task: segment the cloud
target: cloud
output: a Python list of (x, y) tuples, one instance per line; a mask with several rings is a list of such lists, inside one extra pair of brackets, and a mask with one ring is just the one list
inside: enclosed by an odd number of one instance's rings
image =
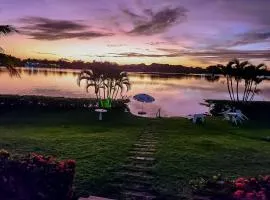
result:
[(242, 34), (238, 36), (239, 39), (231, 44), (232, 46), (241, 45), (257, 43), (264, 42), (268, 40), (270, 43), (270, 31), (268, 32), (251, 32)]
[(75, 38), (79, 39), (86, 40), (99, 37), (110, 36), (113, 34), (104, 32), (96, 31), (89, 30), (90, 27), (82, 23), (84, 22), (82, 21), (57, 20), (52, 19), (37, 17), (24, 17), (26, 18), (21, 18), (19, 21), (25, 25), (20, 29), (22, 29), (22, 33), (31, 37), (31, 39), (42, 40), (52, 40), (71, 39)]
[(145, 43), (152, 46), (156, 46), (164, 44), (166, 44), (166, 42), (148, 42), (150, 43)]
[(174, 8), (166, 8), (161, 10), (157, 12), (153, 12), (153, 11), (149, 9), (145, 9), (143, 13), (147, 16), (146, 17), (142, 16), (129, 12), (125, 11), (126, 15), (127, 13), (131, 16), (134, 16), (134, 21), (133, 19), (134, 26), (132, 30), (128, 32), (129, 34), (134, 35), (152, 35), (165, 32), (167, 29), (178, 23), (185, 21), (187, 17), (187, 11), (188, 10), (183, 7), (178, 7)]
[(127, 9), (121, 9), (122, 12), (127, 16), (134, 20), (134, 19), (137, 20), (145, 20), (146, 18), (146, 17), (138, 15), (139, 14), (134, 13), (131, 11)]
[(179, 57), (179, 55), (167, 54), (147, 54), (141, 53), (131, 52), (128, 52), (124, 53), (110, 53), (110, 56), (107, 57), (138, 57), (136, 58), (141, 57), (149, 57), (153, 58), (162, 57)]
[(212, 59), (219, 58), (230, 59), (234, 58), (245, 59), (268, 59), (270, 56), (270, 50), (234, 50), (222, 49), (218, 50), (198, 51), (180, 51), (176, 49), (163, 49), (159, 48), (158, 50), (162, 50), (169, 53), (169, 55), (182, 56), (189, 56), (207, 58)]
[(35, 51), (35, 53), (45, 55), (58, 55), (54, 53), (45, 52), (41, 52)]
[(202, 51), (196, 51), (192, 52), (188, 51), (184, 51), (175, 49), (162, 49), (160, 48), (156, 50), (164, 51), (166, 53), (159, 53), (161, 54), (154, 53), (148, 54), (132, 52), (120, 53), (110, 53), (110, 56), (106, 56), (109, 57), (137, 57), (135, 58), (146, 57), (152, 58), (163, 57), (173, 58), (180, 57), (188, 57), (194, 59), (199, 60), (203, 63), (218, 62), (226, 62), (230, 60), (231, 59), (236, 58), (249, 60), (250, 59), (260, 59), (266, 61), (270, 58), (270, 50), (230, 50), (222, 49), (224, 50)]
[(119, 47), (128, 46), (125, 44), (109, 44), (106, 46), (111, 47)]

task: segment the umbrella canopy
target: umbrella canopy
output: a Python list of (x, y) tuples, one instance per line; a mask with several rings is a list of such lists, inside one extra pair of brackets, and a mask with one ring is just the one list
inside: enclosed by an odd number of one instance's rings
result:
[(151, 96), (146, 94), (138, 94), (133, 97), (133, 98), (138, 101), (141, 102), (146, 103), (150, 103), (156, 100)]

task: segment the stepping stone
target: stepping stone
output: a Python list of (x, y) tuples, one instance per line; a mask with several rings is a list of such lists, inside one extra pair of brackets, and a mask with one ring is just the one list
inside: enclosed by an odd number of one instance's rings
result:
[(136, 179), (135, 179), (128, 180), (129, 183), (140, 184), (151, 186), (152, 184), (152, 182), (148, 180), (140, 180)]
[(135, 156), (133, 156), (129, 158), (132, 158), (130, 159), (137, 160), (149, 161), (153, 161), (156, 159), (152, 157)]
[(139, 147), (150, 147), (148, 148), (152, 147), (155, 147), (155, 145), (151, 145), (143, 144), (136, 143), (138, 144), (134, 144), (134, 146)]
[(139, 140), (144, 140), (155, 141), (159, 140), (155, 137), (140, 137)]
[(146, 172), (151, 172), (153, 169), (153, 167), (148, 167), (141, 165), (133, 165), (129, 164), (127, 165), (123, 165), (122, 168), (127, 169), (131, 171), (145, 172), (148, 173)]
[(149, 175), (146, 175), (142, 172), (122, 172), (118, 173), (119, 175), (132, 178), (133, 179), (137, 178), (135, 179), (139, 180), (149, 180), (153, 179), (153, 176)]
[(142, 152), (156, 152), (156, 148), (151, 147), (153, 148), (148, 148), (142, 147), (140, 148), (139, 146), (138, 148), (134, 148), (133, 150), (139, 152), (139, 151)]
[(140, 151), (130, 151), (129, 154), (143, 156), (154, 156), (154, 152), (150, 152)]
[(146, 141), (148, 140), (140, 141), (139, 139), (139, 143), (144, 144), (155, 145), (159, 143), (155, 141), (156, 142), (150, 141)]
[(124, 199), (133, 200), (152, 200), (156, 198), (157, 197), (146, 192), (136, 192), (126, 191), (122, 193), (122, 194), (124, 198)]
[(116, 184), (112, 185), (113, 187), (118, 188), (121, 190), (128, 190), (132, 191), (145, 192), (154, 192), (154, 190), (152, 188), (151, 184), (147, 184), (135, 183), (125, 182), (122, 184)]

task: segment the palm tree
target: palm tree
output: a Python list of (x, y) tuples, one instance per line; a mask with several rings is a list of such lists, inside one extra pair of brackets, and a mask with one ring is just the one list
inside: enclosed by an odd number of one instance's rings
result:
[(0, 25), (0, 34), (5, 35), (15, 32), (18, 32), (15, 28), (9, 25)]
[[(123, 97), (123, 92), (125, 91), (126, 92), (130, 90), (130, 84), (127, 73), (123, 72), (121, 72), (118, 70), (113, 70), (105, 69), (107, 70), (103, 72), (99, 70), (95, 70), (94, 72), (91, 70), (85, 70), (83, 71), (79, 74), (77, 82), (80, 87), (81, 80), (86, 80), (86, 91), (87, 89), (87, 92), (89, 87), (93, 87), (96, 95), (97, 100), (104, 99), (108, 99), (115, 100), (119, 94)], [(103, 93), (103, 99), (102, 96), (102, 91)]]
[(94, 88), (94, 92), (98, 100), (101, 99), (100, 93), (100, 89), (103, 88), (104, 88), (103, 81), (103, 75), (102, 75), (95, 73), (94, 74), (92, 70), (83, 70), (79, 75), (77, 80), (77, 84), (80, 86), (82, 80), (86, 80), (86, 90), (88, 93), (89, 88), (92, 87)]
[[(250, 77), (250, 82), (247, 94), (246, 93), (245, 101), (252, 101), (254, 97), (257, 90), (257, 85), (261, 83), (263, 79), (259, 76), (264, 73), (267, 68), (268, 67), (264, 64), (262, 63), (256, 66), (252, 65), (250, 69), (250, 73), (248, 75), (249, 79)], [(255, 85), (253, 89), (252, 88), (253, 82)], [(249, 96), (251, 93), (251, 97), (249, 99)]]
[(231, 91), (230, 82), (231, 66), (232, 65), (227, 64), (226, 66), (221, 64), (218, 64), (217, 67), (221, 70), (222, 74), (226, 77), (227, 83), (227, 87), (229, 94), (231, 100), (233, 100), (232, 92), (234, 91)]
[[(7, 60), (6, 59), (5, 66), (9, 72), (11, 76), (19, 76), (19, 72), (14, 68), (14, 64), (11, 59)], [(7, 35), (11, 33), (18, 32), (15, 28), (9, 25), (0, 25), (0, 35)], [(3, 52), (4, 51), (0, 46), (0, 52)]]
[[(247, 61), (241, 62), (237, 59), (232, 59), (226, 66), (222, 65), (217, 65), (217, 66), (221, 71), (226, 78), (227, 80), (227, 85), (229, 94), (232, 101), (236, 101), (234, 100), (240, 101), (239, 94), (239, 84), (243, 78), (245, 82), (245, 87), (242, 99), (242, 101), (252, 101), (254, 97), (257, 90), (257, 86), (260, 82), (261, 84), (262, 78), (258, 75), (262, 75), (266, 69), (267, 68), (265, 64), (260, 64), (257, 66), (251, 64)], [(236, 98), (235, 100), (233, 79), (234, 78), (236, 85)]]
[(120, 90), (121, 97), (123, 97), (123, 93), (124, 91), (127, 92), (131, 89), (131, 84), (129, 80), (128, 76), (126, 72), (122, 72), (116, 77), (115, 86), (117, 89), (116, 93), (114, 97), (114, 99), (116, 99), (119, 91)]
[(250, 65), (248, 61), (241, 62), (237, 59), (234, 59), (231, 61), (232, 65), (233, 73), (232, 75), (234, 76), (236, 83), (236, 89), (237, 101), (239, 101), (239, 82), (241, 82), (243, 74), (244, 71), (246, 66), (249, 65)]

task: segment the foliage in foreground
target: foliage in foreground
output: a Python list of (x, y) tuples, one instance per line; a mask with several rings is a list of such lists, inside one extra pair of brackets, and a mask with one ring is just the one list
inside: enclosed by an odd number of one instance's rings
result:
[(73, 182), (75, 171), (75, 160), (57, 161), (52, 157), (45, 157), (41, 155), (35, 154), (29, 154), (28, 156), (21, 158), (11, 158), (9, 153), (4, 150), (0, 150), (0, 195), (1, 199), (6, 200), (69, 200), (73, 198)]
[(270, 175), (264, 176), (259, 176), (255, 178), (254, 177), (246, 178), (240, 177), (235, 180), (231, 181), (224, 179), (219, 175), (218, 176), (214, 176), (210, 179), (207, 180), (202, 178), (197, 180), (192, 180), (190, 183), (193, 189), (194, 194), (201, 196), (207, 196), (211, 199), (222, 200), (264, 200), (270, 199)]
[[(76, 98), (53, 97), (37, 96), (33, 96), (27, 95), (23, 96), (17, 95), (0, 95), (0, 110), (2, 111), (6, 111), (20, 109), (33, 109), (58, 110), (72, 110), (76, 109), (83, 110), (89, 110), (94, 109), (97, 103), (96, 99)], [(129, 101), (119, 100), (118, 101), (114, 101), (112, 105), (114, 109), (119, 109), (124, 110), (126, 107), (125, 103)]]

